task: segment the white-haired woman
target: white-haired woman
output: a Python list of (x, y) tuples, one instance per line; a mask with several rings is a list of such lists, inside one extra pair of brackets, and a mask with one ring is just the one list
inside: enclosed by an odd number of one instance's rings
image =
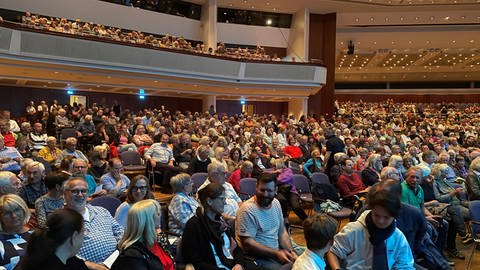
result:
[(190, 218), (195, 215), (195, 212), (199, 204), (190, 194), (192, 190), (193, 183), (189, 174), (181, 173), (171, 178), (170, 183), (175, 194), (170, 203), (168, 207), (169, 215), (169, 230), (174, 233), (182, 235), (185, 225)]
[(157, 242), (157, 230), (160, 226), (161, 212), (161, 208), (159, 203), (152, 199), (148, 199), (137, 202), (128, 210), (126, 226), (122, 239), (119, 241), (118, 246), (120, 250), (120, 254), (112, 266), (111, 270), (140, 270), (159, 269), (174, 270), (174, 262)]

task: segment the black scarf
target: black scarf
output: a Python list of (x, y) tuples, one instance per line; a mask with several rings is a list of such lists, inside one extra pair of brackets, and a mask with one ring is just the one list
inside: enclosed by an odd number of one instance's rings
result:
[(389, 238), (394, 232), (396, 227), (395, 220), (385, 229), (381, 229), (377, 228), (373, 222), (371, 215), (371, 212), (367, 214), (365, 221), (370, 236), (369, 240), (373, 246), (373, 255), (372, 270), (388, 270), (387, 251), (385, 243), (385, 240)]

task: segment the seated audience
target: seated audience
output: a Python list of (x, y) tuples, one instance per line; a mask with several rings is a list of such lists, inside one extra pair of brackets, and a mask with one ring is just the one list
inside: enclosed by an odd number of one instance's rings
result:
[(281, 206), (275, 195), (277, 188), (276, 175), (264, 173), (258, 178), (256, 186), (256, 195), (243, 203), (238, 211), (235, 226), (236, 239), (240, 247), (248, 256), (252, 257), (257, 265), (269, 269), (274, 270), (278, 269), (284, 264), (292, 263), (296, 260), (297, 255), (294, 251), (288, 234), (284, 224), (283, 216)]
[(359, 217), (357, 221), (348, 223), (334, 238), (334, 242), (327, 255), (327, 259), (331, 269), (340, 269), (341, 263), (344, 263), (346, 269), (413, 269), (414, 260), (408, 243), (404, 235), (396, 226), (395, 220), (401, 208), (401, 203), (398, 196), (391, 196), (391, 194), (385, 191), (377, 191), (369, 194), (368, 201), (371, 210), (365, 212)]
[(0, 174), (0, 196), (8, 194), (14, 194), (18, 195), (19, 191), (22, 187), (23, 185), (21, 179), (17, 177), (14, 173), (6, 171), (1, 171)]
[(329, 250), (333, 242), (333, 240), (337, 227), (337, 221), (333, 218), (325, 214), (318, 214), (307, 218), (303, 223), (304, 237), (306, 241), (307, 249), (297, 259), (293, 265), (292, 270), (324, 270), (326, 266), (324, 259), (325, 255)]
[(70, 137), (66, 139), (65, 143), (65, 147), (57, 159), (55, 163), (56, 166), (59, 166), (61, 161), (67, 156), (73, 156), (78, 159), (81, 159), (88, 163), (88, 159), (87, 158), (83, 153), (82, 151), (76, 149), (77, 143), (77, 139), (73, 137)]
[(233, 187), (238, 194), (240, 191), (240, 180), (243, 178), (251, 178), (252, 176), (253, 169), (253, 165), (250, 161), (247, 161), (243, 162), (239, 169), (237, 169), (233, 171), (228, 180), (228, 181)]
[(21, 162), (23, 158), (16, 148), (12, 147), (8, 147), (5, 145), (4, 138), (1, 134), (0, 137), (0, 170), (3, 171), (8, 171), (13, 172), (18, 174), (21, 170), (20, 163)]
[(12, 194), (8, 194), (0, 197), (0, 243), (2, 248), (0, 250), (0, 266), (2, 269), (11, 270), (15, 268), (19, 261), (25, 254), (25, 247), (27, 242), (33, 231), (30, 230), (26, 225), (30, 218), (30, 211), (23, 199), (16, 195)]
[(123, 166), (122, 161), (118, 158), (114, 158), (109, 161), (109, 173), (105, 174), (101, 177), (101, 182), (103, 186), (102, 188), (106, 190), (109, 194), (119, 198), (124, 198), (127, 189), (130, 183), (130, 179), (126, 175), (122, 174), (123, 170)]
[(222, 217), (223, 212), (226, 201), (226, 196), (224, 188), (220, 185), (216, 183), (210, 183), (199, 192), (199, 197), (202, 207), (197, 208), (194, 216), (187, 221), (182, 239), (181, 249), (184, 262), (191, 264), (197, 269), (201, 270), (218, 269), (261, 269), (253, 262), (243, 257), (243, 253), (238, 247), (234, 238), (232, 229)]
[(197, 154), (191, 161), (188, 168), (188, 174), (192, 174), (200, 172), (207, 173), (207, 169), (208, 165), (212, 162), (209, 156), (210, 150), (209, 146), (204, 145), (200, 145), (197, 149)]
[(47, 175), (44, 180), (45, 184), (48, 189), (47, 193), (36, 200), (35, 205), (35, 209), (37, 224), (39, 228), (46, 228), (47, 224), (47, 217), (57, 209), (63, 208), (64, 204), (63, 193), (63, 185), (65, 181), (70, 177), (62, 172), (52, 172)]
[(231, 172), (232, 172), (238, 169), (243, 163), (242, 154), (240, 149), (235, 147), (231, 149), (229, 155), (229, 159), (226, 160), (228, 167), (228, 171)]
[(303, 174), (310, 178), (313, 173), (318, 172), (323, 172), (322, 167), (322, 162), (320, 149), (316, 148), (312, 150), (311, 154), (311, 158), (306, 161), (302, 166), (303, 172)]
[(108, 161), (106, 161), (103, 157), (102, 153), (99, 151), (95, 151), (90, 152), (89, 157), (90, 165), (87, 172), (89, 175), (93, 176), (96, 182), (101, 182), (101, 177), (109, 172), (109, 166)]
[(118, 223), (124, 227), (126, 226), (126, 222), (128, 209), (130, 209), (133, 204), (142, 200), (149, 199), (154, 199), (153, 195), (149, 189), (148, 180), (144, 175), (138, 175), (133, 178), (128, 187), (126, 195), (126, 200), (118, 207), (114, 216)]
[(381, 155), (377, 154), (373, 154), (368, 157), (367, 162), (367, 166), (363, 171), (362, 169), (361, 176), (362, 180), (365, 186), (371, 186), (376, 183), (380, 180), (380, 173), (382, 169), (383, 168), (382, 163)]
[(226, 201), (227, 202), (224, 211), (224, 217), (228, 219), (233, 219), (236, 215), (238, 209), (242, 202), (240, 198), (230, 183), (226, 182), (226, 167), (221, 164), (217, 163), (211, 163), (208, 167), (208, 177), (204, 183), (199, 187), (197, 192), (205, 187), (212, 182), (221, 185), (225, 189)]
[(88, 192), (87, 184), (83, 178), (75, 177), (67, 180), (64, 186), (64, 192), (65, 208), (75, 210), (83, 216), (85, 231), (85, 237), (81, 248), (77, 255), (86, 261), (87, 266), (91, 269), (104, 269), (98, 266), (114, 252), (117, 247), (117, 243), (120, 239), (123, 233), (123, 228), (111, 215), (105, 208), (87, 204)]
[[(71, 165), (70, 171), (72, 176), (75, 177), (79, 177), (84, 179), (87, 184), (88, 188), (88, 195), (89, 197), (93, 195), (94, 194), (97, 187), (97, 184), (94, 178), (90, 175), (86, 173), (88, 165), (83, 159), (79, 159), (77, 158), (72, 160)], [(102, 188), (102, 191), (98, 194), (95, 195), (104, 195), (108, 192)]]
[(48, 135), (44, 131), (42, 123), (37, 122), (33, 124), (33, 131), (29, 134), (28, 139), (29, 137), (29, 147), (33, 152), (33, 150), (38, 151), (40, 150), (47, 145), (46, 142)]
[(173, 153), (171, 149), (168, 145), (169, 137), (166, 133), (161, 136), (161, 143), (155, 143), (149, 147), (145, 154), (145, 158), (149, 163), (151, 167), (158, 171), (162, 172), (162, 182), (159, 184), (168, 191), (170, 190), (169, 183), (171, 177), (181, 172), (181, 168), (174, 166), (174, 160)]
[(140, 270), (157, 269), (174, 270), (174, 262), (160, 245), (157, 241), (157, 231), (160, 227), (161, 213), (160, 203), (152, 199), (146, 199), (133, 204), (128, 211), (127, 215), (125, 231), (118, 244), (120, 254), (113, 264), (111, 270)]
[(288, 212), (291, 208), (297, 216), (303, 221), (307, 218), (307, 215), (300, 205), (300, 198), (297, 190), (294, 183), (293, 177), (293, 173), (291, 169), (286, 167), (285, 162), (281, 159), (275, 159), (275, 165), (276, 173), (278, 174), (277, 179), (277, 195), (276, 197), (280, 203), (282, 207), (282, 211), (285, 222), (288, 224)]
[(56, 147), (56, 143), (57, 141), (55, 137), (51, 136), (48, 136), (46, 142), (47, 146), (44, 147), (38, 152), (38, 156), (42, 158), (46, 161), (51, 164), (53, 164), (61, 154), (62, 152), (63, 151)]
[(168, 208), (168, 227), (170, 231), (178, 235), (182, 235), (185, 227), (185, 225), (190, 218), (195, 215), (195, 211), (199, 205), (197, 201), (191, 195), (193, 183), (189, 175), (185, 173), (181, 173), (171, 178), (171, 184), (174, 194), (174, 196), (170, 202)]
[[(1, 118), (0, 119), (0, 135), (3, 137), (5, 146), (9, 147), (13, 147), (16, 145), (16, 141), (18, 137), (12, 130), (11, 132), (10, 124), (8, 120), (9, 119)], [(17, 132), (21, 131), (19, 130), (19, 128)]]
[(17, 269), (22, 270), (50, 269), (61, 270), (88, 270), (85, 262), (76, 256), (83, 243), (85, 231), (83, 225), (83, 219), (82, 215), (75, 211), (70, 209), (58, 209), (50, 215), (46, 223), (46, 228), (39, 228), (31, 235), (28, 241), (26, 255), (21, 260)]
[(28, 179), (26, 184), (20, 189), (19, 194), (22, 199), (26, 202), (27, 206), (31, 209), (35, 209), (35, 201), (42, 196), (48, 192), (48, 190), (44, 182), (45, 173), (45, 169), (42, 163), (36, 162), (32, 162), (26, 167), (27, 171)]
[(467, 190), (470, 200), (480, 200), (480, 157), (476, 157), (471, 163), (470, 167), (466, 181), (466, 184)]
[(353, 172), (353, 163), (351, 159), (346, 159), (342, 165), (342, 173), (338, 179), (337, 185), (340, 193), (343, 196), (349, 196), (367, 192), (367, 188), (362, 181), (359, 175)]

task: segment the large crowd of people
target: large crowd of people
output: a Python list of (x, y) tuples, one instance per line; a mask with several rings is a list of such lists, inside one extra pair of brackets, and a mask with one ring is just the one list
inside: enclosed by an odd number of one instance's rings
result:
[(80, 36), (95, 37), (102, 39), (111, 40), (128, 44), (146, 45), (155, 48), (163, 48), (187, 51), (195, 53), (228, 57), (236, 59), (249, 60), (276, 61), (282, 61), (276, 54), (272, 56), (267, 54), (262, 46), (258, 45), (254, 48), (244, 47), (227, 47), (223, 42), (219, 42), (216, 48), (207, 47), (201, 42), (194, 42), (186, 40), (185, 38), (168, 34), (163, 35), (149, 34), (134, 30), (127, 30), (116, 27), (108, 26), (96, 23), (79, 21), (79, 19), (73, 20), (69, 20), (65, 18), (53, 17), (49, 17), (31, 14), (26, 12), (21, 21), (22, 25), (31, 28), (47, 31), (56, 32)]
[[(0, 113), (0, 184), (1, 266), (7, 269), (33, 269), (40, 264), (59, 269), (106, 269), (104, 263), (113, 252), (119, 254), (111, 269), (247, 269), (277, 269), (286, 263), (295, 269), (324, 269), (327, 263), (333, 269), (450, 269), (456, 260), (465, 258), (456, 245), (469, 245), (473, 240), (465, 222), (470, 219), (469, 203), (480, 198), (480, 147), (478, 122), (480, 107), (474, 104), (429, 104), (395, 103), (391, 100), (381, 103), (335, 103), (336, 112), (331, 119), (315, 116), (235, 115), (217, 114), (212, 106), (207, 112), (169, 111), (163, 106), (134, 112), (119, 105), (93, 104), (89, 106), (30, 101), (23, 114), (13, 118), (7, 109)], [(307, 214), (302, 203), (303, 191), (294, 180), (299, 175), (305, 176), (320, 214)], [(177, 260), (169, 245), (159, 240), (162, 213), (167, 216), (162, 230), (180, 238), (181, 261)], [(307, 247), (298, 246), (290, 236), (290, 209), (302, 222)], [(131, 178), (124, 171), (124, 158), (127, 154), (137, 156), (146, 167), (143, 173)], [(338, 232), (338, 222), (328, 214), (338, 205), (354, 209), (349, 222)], [(114, 213), (89, 203), (98, 198), (115, 198), (120, 204)], [(174, 195), (164, 212), (154, 199), (152, 187)], [(255, 192), (246, 197), (241, 185), (244, 178), (256, 178)], [(194, 187), (194, 178), (205, 174), (204, 183)], [(315, 181), (317, 175), (326, 175), (329, 181), (320, 183)], [(45, 257), (37, 254), (45, 250)]]

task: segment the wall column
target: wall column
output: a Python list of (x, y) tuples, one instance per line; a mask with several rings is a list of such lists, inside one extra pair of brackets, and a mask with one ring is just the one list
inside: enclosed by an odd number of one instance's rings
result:
[(305, 97), (307, 98), (298, 98), (292, 99), (288, 101), (288, 114), (290, 115), (294, 115), (297, 119), (302, 115), (307, 115), (308, 111), (308, 100), (309, 98)]
[(218, 6), (217, 4), (217, 0), (206, 0), (204, 5), (202, 7), (201, 22), (201, 26), (203, 29), (203, 39), (206, 49), (211, 48), (216, 51), (217, 43), (217, 10)]
[(294, 57), (298, 60), (296, 61), (304, 62), (308, 61), (308, 53), (309, 31), (309, 26), (310, 14), (308, 9), (302, 9), (293, 14), (292, 22), (290, 30), (289, 39), (287, 50), (287, 54), (289, 58)]
[(316, 62), (320, 61), (327, 67), (327, 76), (326, 83), (317, 94), (310, 96), (308, 103), (309, 103), (309, 114), (316, 114), (317, 118), (322, 113), (327, 119), (332, 117), (334, 110), (335, 71), (336, 41), (336, 13), (332, 13), (330, 14), (310, 14), (309, 31), (309, 46), (308, 51), (309, 61)]
[(202, 100), (202, 112), (204, 112), (208, 111), (211, 105), (213, 105), (215, 110), (216, 111), (217, 111), (216, 98), (216, 96), (212, 95), (207, 95), (209, 96), (204, 96)]

